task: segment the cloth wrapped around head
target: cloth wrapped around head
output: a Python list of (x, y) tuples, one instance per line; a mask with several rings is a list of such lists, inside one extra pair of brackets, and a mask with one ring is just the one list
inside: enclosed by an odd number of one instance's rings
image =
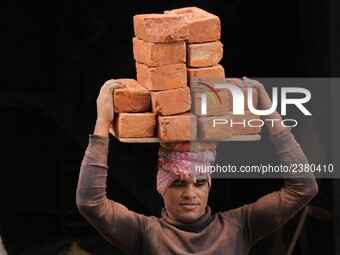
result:
[(196, 176), (202, 174), (206, 175), (208, 179), (209, 189), (211, 186), (211, 177), (209, 171), (207, 171), (208, 167), (212, 165), (215, 161), (216, 155), (216, 143), (190, 142), (180, 142), (176, 143), (161, 143), (158, 153), (158, 162), (157, 185), (157, 189), (163, 198), (165, 193), (172, 183), (177, 179), (183, 179)]

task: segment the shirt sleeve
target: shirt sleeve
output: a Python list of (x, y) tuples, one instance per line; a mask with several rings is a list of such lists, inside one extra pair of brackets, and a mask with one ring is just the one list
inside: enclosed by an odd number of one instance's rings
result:
[(87, 148), (81, 165), (77, 189), (76, 196), (76, 201), (80, 212), (107, 240), (120, 248), (129, 254), (134, 253), (139, 241), (140, 235), (140, 225), (141, 215), (128, 210), (125, 206), (111, 200), (107, 199), (106, 192), (107, 169), (108, 171), (107, 161), (109, 138), (94, 135), (90, 135), (89, 139), (89, 143)]
[[(284, 180), (284, 186), (278, 191), (274, 192), (262, 197), (254, 203), (244, 207), (246, 230), (251, 245), (260, 239), (273, 232), (279, 228), (297, 213), (301, 209), (317, 194), (318, 190), (317, 184), (312, 172), (292, 172), (283, 174)], [(270, 138), (273, 143), (280, 161), (283, 165), (298, 164), (308, 164), (308, 161), (300, 146), (288, 128), (270, 136)]]

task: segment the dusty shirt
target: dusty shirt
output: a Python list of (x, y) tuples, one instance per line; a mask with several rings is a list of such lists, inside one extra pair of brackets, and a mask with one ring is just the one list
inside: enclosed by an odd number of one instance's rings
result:
[(2, 243), (2, 240), (0, 235), (0, 255), (7, 255), (7, 253)]
[[(81, 167), (77, 191), (77, 204), (80, 211), (89, 222), (110, 242), (130, 254), (165, 255), (169, 254), (240, 255), (247, 254), (254, 243), (277, 229), (285, 223), (315, 196), (317, 192), (317, 185), (312, 173), (303, 173), (285, 174), (284, 188), (264, 196), (255, 202), (233, 210), (212, 214), (208, 206), (204, 215), (194, 223), (177, 222), (168, 218), (164, 208), (162, 212), (162, 218), (150, 217), (130, 211), (123, 205), (106, 198), (107, 159), (109, 139), (104, 137), (90, 135), (89, 142)], [(304, 164), (308, 162), (299, 145), (289, 130), (284, 130), (270, 137), (273, 142), (280, 160), (282, 164), (300, 163)]]

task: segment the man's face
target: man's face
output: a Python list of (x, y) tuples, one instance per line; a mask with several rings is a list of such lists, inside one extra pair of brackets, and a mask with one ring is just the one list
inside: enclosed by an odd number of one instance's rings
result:
[(164, 196), (164, 201), (167, 213), (170, 218), (174, 220), (185, 222), (192, 222), (196, 220), (202, 216), (205, 212), (207, 204), (209, 192), (208, 180), (205, 175), (201, 175), (196, 177), (196, 183), (194, 178), (190, 177), (186, 179), (181, 180), (179, 179), (175, 180), (165, 193)]

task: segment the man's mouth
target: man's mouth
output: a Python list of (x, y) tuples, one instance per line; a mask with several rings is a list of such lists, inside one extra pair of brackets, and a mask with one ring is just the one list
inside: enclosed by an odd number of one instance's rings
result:
[(181, 208), (185, 209), (186, 210), (193, 210), (197, 208), (198, 206), (199, 208), (199, 203), (190, 203), (182, 202), (184, 203), (180, 203)]

